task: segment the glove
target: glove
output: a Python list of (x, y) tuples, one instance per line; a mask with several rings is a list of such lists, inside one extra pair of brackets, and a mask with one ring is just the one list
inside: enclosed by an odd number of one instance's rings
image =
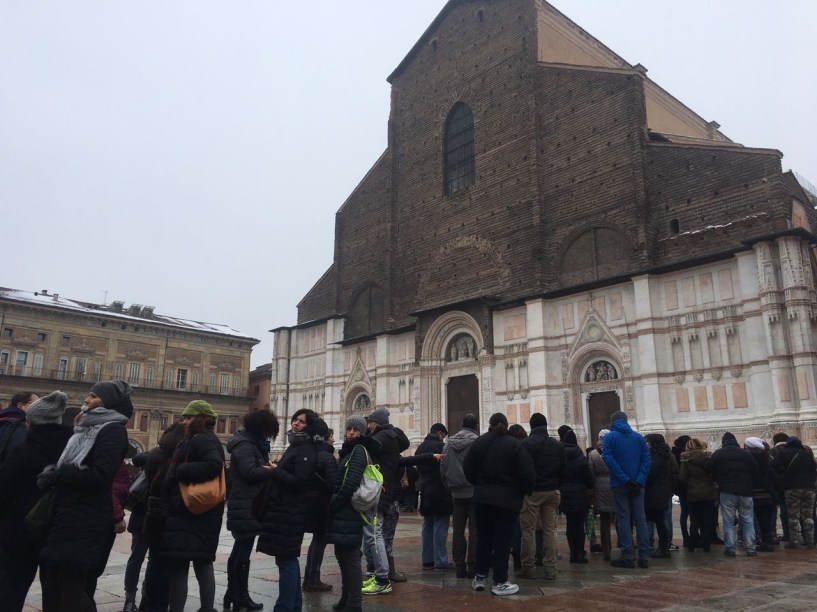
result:
[(45, 467), (43, 471), (36, 478), (37, 485), (40, 490), (44, 492), (52, 488), (56, 482), (57, 476), (55, 463)]
[(627, 484), (628, 495), (635, 496), (640, 493), (642, 488), (640, 484), (635, 481), (630, 480)]

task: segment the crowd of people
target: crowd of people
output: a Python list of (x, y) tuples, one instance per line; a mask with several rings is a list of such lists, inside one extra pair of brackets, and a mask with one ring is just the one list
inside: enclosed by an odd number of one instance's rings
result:
[[(615, 412), (593, 448), (582, 450), (573, 429), (565, 424), (551, 437), (545, 415), (533, 413), (527, 427), (509, 424), (504, 413), (491, 415), (486, 433), (480, 435), (477, 415), (465, 415), (456, 434), (436, 422), (411, 456), (404, 456), (410, 445), (405, 433), (390, 423), (388, 408), (347, 418), (339, 446), (327, 424), (313, 410), (299, 409), (290, 418), (286, 450), (278, 460), (270, 455), (281, 426), (273, 412), (263, 410), (246, 413), (240, 431), (224, 447), (214, 431), (218, 413), (204, 400), (192, 400), (162, 435), (156, 448), (130, 458), (143, 472), (132, 482), (125, 460), (129, 448), (126, 425), (133, 412), (132, 388), (121, 380), (93, 384), (80, 410), (68, 408), (68, 397), (58, 390), (44, 397), (20, 392), (0, 417), (0, 612), (19, 612), (39, 570), (44, 612), (96, 611), (95, 591), (118, 533), (131, 532), (131, 552), (124, 575), (125, 612), (184, 612), (191, 562), (203, 612), (215, 610), (216, 589), (214, 563), (226, 508), (226, 525), (234, 540), (227, 564), (227, 589), (222, 602), (226, 610), (257, 610), (264, 607), (251, 598), (248, 585), (253, 550), (274, 557), (280, 580), (274, 611), (301, 611), (304, 592), (333, 590), (320, 576), (326, 546), (332, 544), (341, 576), (341, 594), (333, 610), (361, 611), (364, 596), (387, 595), (407, 577), (396, 569), (393, 544), (401, 507), (418, 507), (422, 516), (421, 559), (423, 571), (451, 571), (481, 591), (501, 596), (519, 592), (508, 571), (512, 559), (515, 579), (557, 580), (559, 514), (563, 515), (570, 564), (587, 564), (595, 552), (617, 569), (648, 568), (651, 559), (670, 559), (673, 551), (673, 497), (679, 499), (682, 545), (690, 554), (723, 545), (723, 555), (735, 556), (740, 545), (748, 557), (775, 550), (781, 539), (788, 548), (814, 548), (815, 481), (817, 468), (812, 450), (796, 437), (777, 433), (770, 445), (755, 436), (744, 439), (743, 448), (729, 431), (713, 453), (701, 439), (680, 435), (670, 447), (660, 433), (642, 435), (631, 428), (625, 412)], [(312, 535), (302, 575), (299, 557), (306, 532)], [(779, 513), (783, 528), (782, 538), (775, 532)], [(447, 539), (453, 515), (451, 557)], [(406, 475), (416, 469), (416, 483)], [(719, 513), (723, 539), (718, 536)]]

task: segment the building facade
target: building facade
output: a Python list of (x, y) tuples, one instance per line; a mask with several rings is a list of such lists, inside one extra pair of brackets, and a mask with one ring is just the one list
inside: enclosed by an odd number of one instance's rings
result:
[(92, 384), (98, 380), (122, 379), (134, 386), (134, 414), (128, 426), (131, 443), (141, 449), (154, 447), (162, 430), (177, 419), (188, 402), (199, 397), (210, 402), (219, 415), (216, 432), (224, 442), (240, 427), (240, 418), (247, 410), (247, 387), (251, 350), (258, 340), (243, 335), (225, 325), (204, 323), (158, 314), (153, 307), (114, 301), (108, 306), (67, 299), (47, 291), (32, 292), (0, 288), (0, 399), (7, 400), (16, 392), (26, 390), (43, 395), (59, 388), (68, 394), (70, 405), (80, 406)]
[(525, 425), (531, 412), (543, 412), (554, 426), (569, 423), (585, 443), (593, 439), (615, 409), (624, 409), (641, 432), (688, 433), (716, 441), (727, 428), (740, 436), (784, 430), (817, 440), (817, 349), (813, 341), (817, 305), (813, 232), (817, 218), (809, 194), (791, 172), (783, 172), (779, 150), (742, 147), (652, 81), (643, 65), (632, 66), (543, 0), (450, 0), (388, 79), (393, 89), (387, 148), (336, 214), (335, 261), (298, 305), (298, 325), (275, 329), (271, 405), (280, 416), (302, 407), (315, 408), (336, 428), (348, 414), (386, 405), (394, 422), (418, 441), (436, 420), (456, 430), (464, 413), (477, 412), (483, 428), (494, 411)]
[(249, 379), (248, 395), (249, 403), (249, 408), (251, 411), (262, 409), (270, 410), (271, 371), (272, 367), (272, 363), (266, 363), (256, 368), (250, 372)]

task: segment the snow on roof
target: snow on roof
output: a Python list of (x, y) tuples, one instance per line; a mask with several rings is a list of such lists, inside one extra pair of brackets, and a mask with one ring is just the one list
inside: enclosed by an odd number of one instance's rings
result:
[[(131, 321), (147, 322), (195, 331), (211, 333), (235, 337), (258, 342), (258, 340), (242, 333), (224, 324), (201, 322), (154, 313), (149, 306), (150, 316), (140, 316), (136, 313), (130, 314), (124, 307), (122, 312), (111, 311), (111, 305), (97, 304), (64, 298), (57, 293), (37, 292), (32, 292), (8, 288), (0, 287), (0, 299), (7, 299), (13, 301), (34, 304), (45, 307), (55, 308)], [(140, 307), (140, 313), (146, 310)]]

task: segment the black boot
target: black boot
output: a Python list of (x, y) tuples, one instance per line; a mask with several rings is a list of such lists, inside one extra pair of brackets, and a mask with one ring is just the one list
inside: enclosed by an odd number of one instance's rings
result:
[(263, 604), (253, 601), (250, 597), (248, 590), (248, 582), (250, 566), (250, 561), (236, 562), (235, 567), (236, 584), (235, 595), (235, 607), (247, 610), (259, 610), (263, 608)]
[(124, 605), (123, 612), (137, 612), (138, 609), (136, 605), (136, 592), (126, 592), (126, 597)]
[(227, 577), (228, 581), (226, 590), (223, 601), (223, 609), (230, 609), (235, 602), (235, 590), (236, 586), (235, 565), (235, 559), (232, 555), (228, 558), (227, 567)]

